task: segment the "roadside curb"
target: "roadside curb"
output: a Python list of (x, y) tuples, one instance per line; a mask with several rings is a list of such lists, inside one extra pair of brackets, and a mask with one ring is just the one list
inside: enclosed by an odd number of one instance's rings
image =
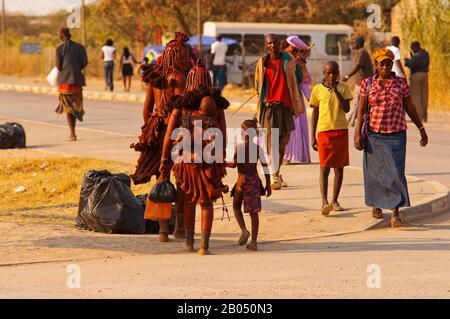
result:
[[(83, 98), (87, 100), (102, 101), (112, 101), (121, 102), (140, 103), (145, 103), (145, 94), (143, 93), (106, 92), (87, 90), (83, 90)], [(52, 96), (57, 96), (59, 93), (57, 88), (46, 85), (32, 85), (14, 84), (0, 83), (0, 91), (10, 91), (22, 93), (31, 93)], [(256, 113), (257, 103), (253, 101), (249, 101), (239, 112), (252, 113)], [(226, 110), (233, 112), (237, 110), (241, 105), (241, 103), (231, 102), (229, 108)]]
[[(143, 103), (145, 100), (145, 94), (138, 94), (140, 93), (133, 94), (123, 93), (107, 92), (84, 90), (83, 93), (83, 98), (90, 100), (116, 101), (121, 102)], [(52, 96), (57, 96), (59, 93), (56, 87), (45, 86), (39, 85), (32, 85), (10, 84), (0, 83), (0, 91), (13, 91), (23, 93), (31, 93), (47, 95)]]
[[(416, 205), (410, 207), (400, 208), (400, 217), (403, 223), (409, 223), (426, 218), (430, 218), (438, 215), (449, 210), (450, 206), (450, 192), (447, 187), (435, 181), (425, 181), (425, 182), (434, 186), (437, 191), (435, 195), (420, 202)], [(384, 214), (384, 219), (380, 221), (374, 225), (367, 228), (367, 230), (378, 229), (383, 228), (390, 227), (390, 221), (391, 213)]]

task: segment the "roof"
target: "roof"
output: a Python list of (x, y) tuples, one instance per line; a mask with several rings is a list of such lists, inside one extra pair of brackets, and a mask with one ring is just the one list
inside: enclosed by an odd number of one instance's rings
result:
[(280, 23), (253, 23), (231, 22), (218, 22), (208, 21), (204, 23), (205, 29), (210, 28), (214, 26), (218, 29), (233, 29), (249, 31), (259, 31), (262, 29), (270, 29), (270, 32), (283, 31), (295, 31), (300, 29), (306, 31), (352, 31), (353, 29), (351, 26), (343, 24), (302, 24)]

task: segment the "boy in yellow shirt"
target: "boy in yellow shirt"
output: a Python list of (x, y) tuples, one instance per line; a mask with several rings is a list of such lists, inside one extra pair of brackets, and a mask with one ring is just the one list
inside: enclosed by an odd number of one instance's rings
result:
[[(344, 210), (339, 203), (338, 198), (343, 180), (343, 171), (344, 167), (349, 165), (348, 128), (348, 123), (346, 119), (345, 113), (349, 112), (352, 95), (348, 85), (338, 81), (340, 73), (338, 64), (334, 61), (328, 61), (323, 67), (324, 82), (315, 86), (311, 94), (310, 104), (313, 108), (312, 121), (312, 148), (319, 152), (320, 170), (320, 185), (322, 200), (321, 214), (327, 217), (332, 210), (339, 211)], [(334, 169), (335, 178), (334, 179), (333, 198), (330, 205), (328, 201), (328, 178), (330, 171), (330, 167)]]

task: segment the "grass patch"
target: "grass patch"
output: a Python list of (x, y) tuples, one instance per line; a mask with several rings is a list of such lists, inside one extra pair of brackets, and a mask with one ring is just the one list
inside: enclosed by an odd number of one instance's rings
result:
[[(131, 174), (134, 170), (134, 165), (125, 163), (84, 158), (66, 157), (50, 157), (48, 158), (32, 158), (2, 159), (0, 166), (0, 222), (40, 222), (56, 224), (74, 224), (74, 220), (78, 210), (78, 204), (81, 185), (84, 174), (89, 170), (93, 169), (97, 170), (106, 169), (113, 173), (122, 173)], [(150, 191), (151, 183), (136, 185), (132, 185), (133, 194), (144, 194)], [(16, 189), (22, 186), (26, 189), (22, 192), (17, 192)]]

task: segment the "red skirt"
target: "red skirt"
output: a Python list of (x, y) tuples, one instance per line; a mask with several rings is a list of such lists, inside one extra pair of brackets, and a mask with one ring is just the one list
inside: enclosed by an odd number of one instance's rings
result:
[(348, 134), (348, 129), (342, 129), (340, 130), (335, 130), (320, 132), (318, 134), (318, 151), (319, 155), (320, 167), (341, 168), (349, 165), (349, 157)]
[(172, 169), (177, 183), (181, 189), (185, 194), (186, 201), (190, 203), (195, 203), (206, 204), (214, 202), (228, 191), (226, 186), (222, 183), (222, 179), (225, 175), (225, 165), (220, 163), (206, 164), (182, 163), (175, 163)]

